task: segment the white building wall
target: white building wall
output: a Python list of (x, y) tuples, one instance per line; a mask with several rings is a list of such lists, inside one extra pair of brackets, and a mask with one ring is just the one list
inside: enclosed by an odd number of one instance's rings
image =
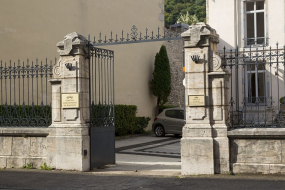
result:
[(218, 45), (218, 50), (222, 49), (224, 46), (228, 49), (233, 48), (235, 45), (234, 18), (234, 1), (232, 0), (208, 0), (208, 13), (209, 23), (208, 23), (212, 28), (216, 29), (217, 32), (220, 36), (220, 42)]
[[(207, 0), (208, 5), (207, 9), (208, 24), (215, 29), (220, 36), (220, 42), (218, 45), (218, 50), (222, 50), (224, 46), (228, 49), (235, 48), (235, 38), (237, 41), (237, 45), (240, 47), (244, 47), (245, 29), (245, 24), (244, 7), (244, 3), (252, 0)], [(268, 40), (268, 46), (274, 47), (277, 42), (282, 46), (285, 44), (285, 0), (270, 0), (272, 1), (265, 0), (266, 28), (266, 35), (269, 39)], [(235, 27), (235, 13), (236, 15), (236, 30)]]
[(269, 41), (269, 45), (274, 46), (275, 46), (277, 42), (282, 46), (285, 44), (284, 37), (284, 29), (285, 25), (284, 20), (284, 11), (285, 1), (283, 0), (271, 0), (267, 2), (268, 11), (267, 13), (268, 29)]

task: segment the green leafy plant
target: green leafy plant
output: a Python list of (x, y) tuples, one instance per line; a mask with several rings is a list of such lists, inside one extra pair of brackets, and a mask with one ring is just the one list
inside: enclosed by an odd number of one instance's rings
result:
[(27, 165), (24, 165), (20, 168), (23, 169), (33, 169), (34, 168), (32, 163), (27, 163)]
[(199, 23), (199, 21), (196, 15), (194, 14), (195, 15), (190, 15), (188, 11), (187, 12), (186, 14), (181, 14), (180, 12), (180, 17), (178, 18), (177, 23), (184, 23), (189, 25), (196, 24), (198, 21)]
[(166, 48), (163, 44), (160, 49), (159, 53), (156, 54), (155, 59), (154, 67), (153, 78), (150, 82), (150, 87), (153, 94), (153, 95), (157, 97), (156, 115), (158, 115), (159, 110), (159, 106), (163, 105), (168, 101), (168, 97), (171, 91), (171, 77), (169, 61), (167, 53)]
[(33, 169), (34, 168), (32, 163), (27, 163), (26, 169)]
[(230, 175), (234, 175), (235, 174), (231, 171), (230, 171), (226, 174)]
[(0, 171), (4, 169), (2, 168), (0, 168)]
[(52, 170), (52, 169), (49, 165), (48, 167), (46, 163), (45, 163), (39, 167), (41, 168), (39, 169), (44, 170)]

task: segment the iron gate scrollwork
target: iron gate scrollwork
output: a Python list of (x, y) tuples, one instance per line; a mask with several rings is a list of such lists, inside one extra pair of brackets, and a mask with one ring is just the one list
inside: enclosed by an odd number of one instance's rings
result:
[(285, 66), (284, 62), (285, 58), (285, 45), (282, 50), (277, 43), (275, 48), (262, 46), (256, 47), (252, 47), (241, 49), (237, 48), (234, 50), (227, 51), (224, 47), (223, 62), (223, 66), (231, 75), (229, 83), (230, 91), (230, 110), (228, 110), (228, 116), (227, 123), (229, 127), (237, 128), (238, 127), (251, 127), (255, 128), (264, 127), (285, 127), (285, 106), (285, 101), (279, 102), (280, 98), (285, 96)]
[(115, 164), (115, 111), (114, 100), (115, 102), (114, 93), (114, 52), (110, 50), (98, 48), (89, 45), (89, 67), (90, 77), (89, 81), (90, 93), (90, 122), (91, 164), (91, 169), (97, 167), (108, 164)]

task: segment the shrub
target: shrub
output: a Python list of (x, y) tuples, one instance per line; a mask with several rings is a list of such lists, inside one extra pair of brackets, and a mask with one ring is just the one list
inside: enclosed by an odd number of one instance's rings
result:
[(135, 121), (136, 121), (134, 126), (133, 129), (132, 134), (139, 134), (143, 133), (145, 128), (147, 127), (149, 122), (151, 119), (148, 117), (136, 117)]
[(280, 103), (283, 104), (285, 104), (285, 97), (281, 97), (280, 99)]
[(137, 106), (131, 105), (115, 105), (115, 135), (117, 136), (121, 136), (129, 134), (132, 134), (132, 127), (134, 126), (136, 122), (136, 118)]
[(137, 107), (138, 106), (132, 105), (115, 105), (115, 135), (118, 136), (122, 136), (130, 134), (139, 134), (143, 133), (145, 128), (148, 126), (148, 121), (149, 123), (150, 119), (149, 117), (136, 117)]
[(160, 105), (164, 105), (168, 100), (168, 96), (170, 95), (171, 89), (171, 75), (169, 61), (166, 48), (163, 44), (160, 49), (159, 53), (156, 54), (155, 59), (153, 75), (153, 79), (150, 82), (150, 87), (153, 94), (153, 95), (157, 97), (156, 115), (158, 115), (159, 111), (159, 107)]

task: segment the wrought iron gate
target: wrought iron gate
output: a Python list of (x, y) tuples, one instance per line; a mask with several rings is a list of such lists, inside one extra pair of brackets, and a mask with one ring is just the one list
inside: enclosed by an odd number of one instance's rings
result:
[(90, 80), (89, 84), (90, 94), (90, 126), (91, 160), (91, 169), (97, 167), (108, 164), (115, 164), (115, 121), (114, 98), (114, 52), (110, 50), (102, 49), (90, 46), (89, 49), (90, 56), (89, 63)]
[(228, 111), (229, 116), (227, 122), (230, 127), (252, 127), (256, 128), (261, 127), (285, 127), (285, 100), (279, 99), (285, 96), (285, 66), (284, 62), (285, 58), (285, 46), (281, 49), (279, 49), (278, 42), (274, 48), (268, 47), (256, 47), (254, 48), (250, 47), (242, 49), (236, 48), (238, 49), (227, 51), (224, 47), (223, 66), (231, 75), (230, 80), (228, 85), (230, 89), (230, 96), (229, 100), (230, 108)]

